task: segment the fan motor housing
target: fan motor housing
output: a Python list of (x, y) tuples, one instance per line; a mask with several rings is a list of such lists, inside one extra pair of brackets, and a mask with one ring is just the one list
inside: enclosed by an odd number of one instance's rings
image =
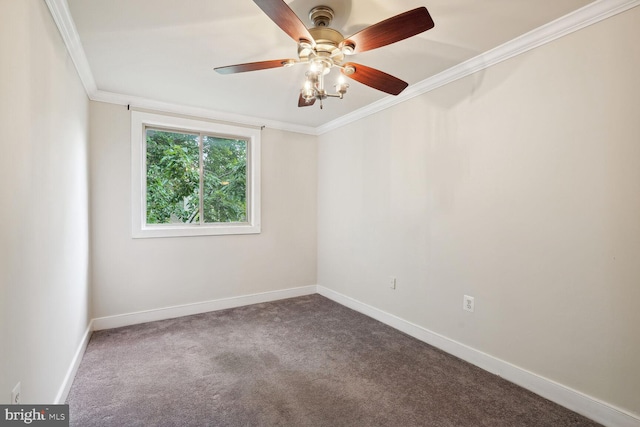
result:
[(331, 57), (336, 61), (340, 61), (343, 60), (344, 56), (339, 46), (343, 39), (342, 34), (335, 30), (330, 28), (320, 27), (315, 27), (308, 30), (315, 40), (315, 47), (299, 45), (298, 54), (301, 60), (306, 60), (314, 56), (323, 56), (327, 55)]
[(344, 39), (343, 35), (339, 32), (329, 27), (334, 15), (333, 10), (326, 6), (318, 6), (311, 10), (309, 16), (314, 23), (315, 27), (308, 29), (315, 42), (315, 47), (300, 44), (298, 50), (299, 57), (302, 61), (306, 61), (314, 57), (319, 56), (328, 57), (337, 62), (342, 61), (344, 58), (340, 45)]

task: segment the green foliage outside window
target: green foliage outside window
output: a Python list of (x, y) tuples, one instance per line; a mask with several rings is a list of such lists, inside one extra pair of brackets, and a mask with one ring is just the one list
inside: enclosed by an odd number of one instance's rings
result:
[[(246, 186), (247, 180), (247, 141), (185, 133), (148, 129), (146, 133), (147, 145), (146, 161), (147, 169), (147, 224), (194, 223), (215, 223), (247, 222)], [(202, 184), (202, 212), (200, 205), (200, 188)], [(201, 159), (203, 172), (201, 183), (200, 169)], [(200, 141), (202, 141), (202, 160), (200, 156)]]

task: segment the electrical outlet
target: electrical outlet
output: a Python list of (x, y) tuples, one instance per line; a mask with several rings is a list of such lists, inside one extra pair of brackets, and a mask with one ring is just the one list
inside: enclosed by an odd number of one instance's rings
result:
[(389, 276), (389, 286), (390, 288), (395, 290), (396, 288), (396, 278), (392, 276)]
[(22, 383), (18, 382), (13, 389), (11, 393), (11, 404), (15, 405), (19, 405), (21, 402), (21, 384)]
[(471, 312), (475, 311), (474, 310), (474, 297), (468, 296), (469, 295), (464, 295), (463, 300), (463, 310)]

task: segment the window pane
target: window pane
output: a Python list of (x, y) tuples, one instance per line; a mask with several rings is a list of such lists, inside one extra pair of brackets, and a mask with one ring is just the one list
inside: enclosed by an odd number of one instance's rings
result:
[(147, 148), (146, 155), (147, 177), (146, 188), (147, 211), (146, 218), (147, 224), (199, 223), (199, 135), (150, 129), (146, 129)]
[(203, 143), (204, 179), (203, 204), (204, 223), (241, 222), (247, 222), (247, 141), (243, 140), (204, 136)]

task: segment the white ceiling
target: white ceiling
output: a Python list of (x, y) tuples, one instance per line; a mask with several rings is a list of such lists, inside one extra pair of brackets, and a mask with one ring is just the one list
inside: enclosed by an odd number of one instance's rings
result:
[[(317, 102), (314, 107), (297, 108), (298, 94), (304, 79), (304, 66), (281, 68), (229, 75), (221, 75), (213, 71), (214, 67), (274, 59), (297, 58), (296, 43), (271, 21), (252, 0), (66, 0), (98, 90), (122, 95), (314, 128), (390, 96), (352, 80), (344, 100), (327, 99), (321, 111)], [(414, 85), (593, 2), (592, 0), (396, 0), (295, 0), (286, 2), (308, 27), (308, 12), (312, 7), (323, 4), (332, 7), (337, 14), (332, 26), (346, 36), (385, 19), (416, 7), (426, 6), (435, 22), (435, 28), (412, 38), (378, 49), (353, 56), (350, 60), (382, 70)], [(335, 69), (328, 80), (329, 84), (337, 73)]]

